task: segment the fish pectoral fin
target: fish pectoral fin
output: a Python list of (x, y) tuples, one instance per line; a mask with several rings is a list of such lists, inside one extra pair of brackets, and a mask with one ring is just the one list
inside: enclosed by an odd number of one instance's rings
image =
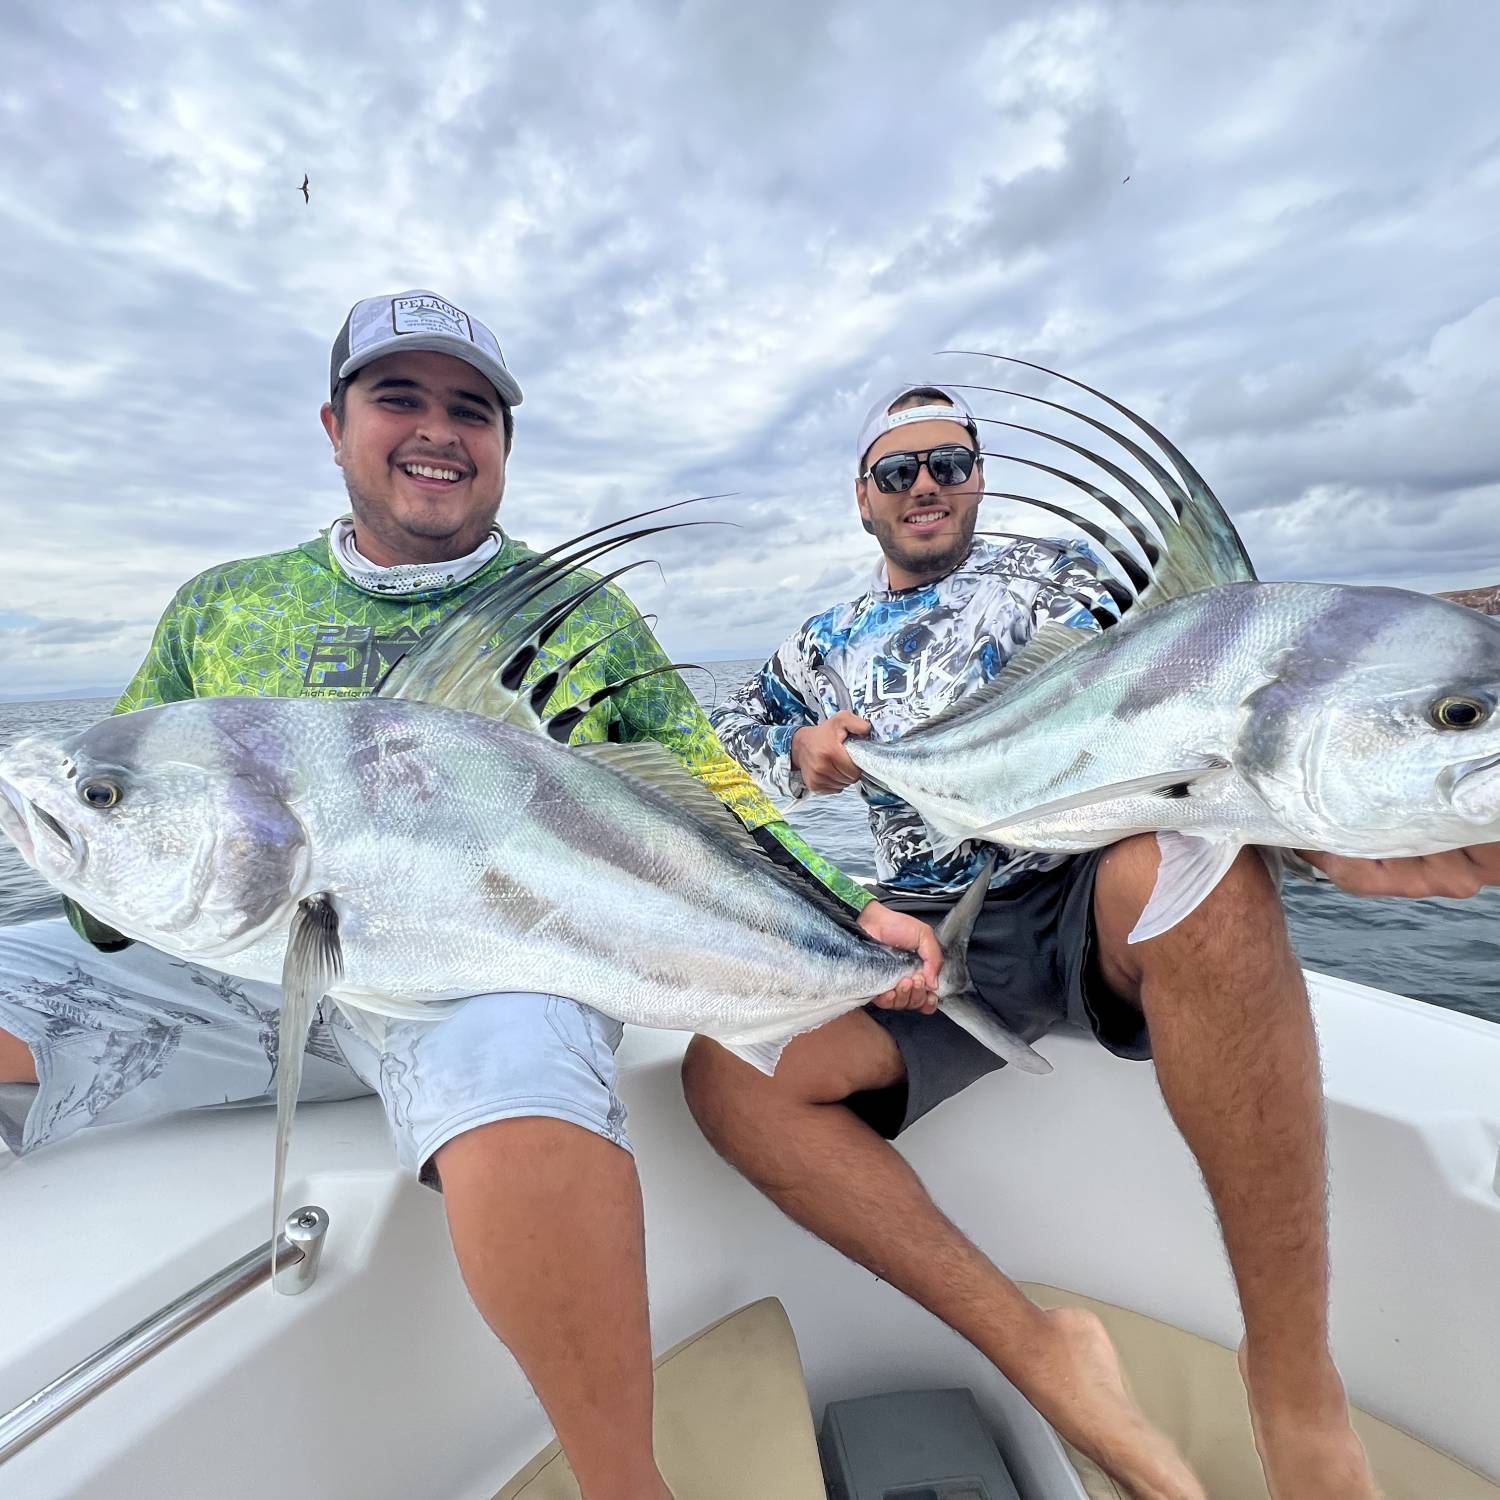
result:
[(693, 818), (705, 833), (751, 859), (762, 875), (771, 878), (818, 908), (832, 920), (846, 927), (853, 925), (853, 914), (829, 891), (778, 863), (776, 857), (757, 840), (764, 835), (750, 832), (737, 816), (696, 777), (687, 771), (675, 754), (657, 741), (617, 743), (588, 743), (568, 748), (572, 756), (592, 762), (649, 795), (667, 798), (675, 808)]
[(969, 836), (975, 838), (994, 837), (1013, 827), (1062, 812), (1110, 802), (1134, 796), (1156, 793), (1171, 797), (1192, 795), (1196, 787), (1223, 774), (1230, 766), (1223, 758), (1213, 757), (1194, 766), (1171, 769), (1101, 785), (1064, 797), (1009, 813), (973, 831)]
[(299, 902), (292, 919), (282, 971), (283, 1000), (278, 1023), (277, 1052), (277, 1120), (273, 1190), (272, 1273), (276, 1271), (276, 1247), (282, 1230), (285, 1169), (293, 1117), (300, 1089), (305, 1047), (319, 1000), (342, 977), (343, 967), (338, 918), (329, 895), (320, 892)]
[(773, 1041), (739, 1042), (720, 1040), (719, 1045), (768, 1076), (773, 1075), (782, 1054), (793, 1036), (789, 1035)]
[(1160, 851), (1160, 865), (1151, 896), (1127, 939), (1132, 944), (1144, 941), (1166, 932), (1190, 915), (1221, 881), (1243, 846), (1236, 841), (1209, 840), (1171, 830), (1162, 830), (1156, 835)]
[(721, 834), (751, 848), (757, 847), (737, 817), (700, 780), (687, 770), (675, 753), (658, 741), (620, 743), (598, 742), (569, 747), (572, 755), (604, 766), (617, 775), (649, 787)]
[(995, 702), (1011, 693), (1018, 684), (1097, 636), (1097, 631), (1064, 625), (1058, 622), (1048, 622), (1038, 627), (1027, 644), (1018, 650), (996, 677), (901, 735), (902, 741), (914, 741), (948, 728), (958, 722), (972, 719), (989, 710)]

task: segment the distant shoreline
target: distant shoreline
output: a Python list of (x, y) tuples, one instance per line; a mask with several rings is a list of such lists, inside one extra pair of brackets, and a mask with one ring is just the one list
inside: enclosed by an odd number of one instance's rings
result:
[(118, 699), (124, 687), (111, 688), (95, 685), (72, 689), (58, 689), (16, 694), (0, 694), (0, 704), (41, 703), (93, 699)]
[(1500, 615), (1500, 584), (1439, 593), (1438, 597), (1453, 601), (1489, 615)]

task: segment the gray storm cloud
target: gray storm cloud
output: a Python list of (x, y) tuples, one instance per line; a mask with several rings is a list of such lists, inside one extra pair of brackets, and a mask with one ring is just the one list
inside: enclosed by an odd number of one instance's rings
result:
[(5, 478), (0, 484), (0, 608), (38, 623), (0, 629), (0, 692), (125, 681), (174, 589), (199, 568), (303, 540), (344, 507), (318, 419), (332, 334), (356, 297), (420, 283), (467, 304), (495, 328), (526, 391), (502, 521), (526, 541), (546, 544), (608, 516), (695, 494), (733, 492), (704, 511), (737, 524), (669, 535), (630, 586), (675, 656), (760, 655), (837, 594), (857, 591), (874, 558), (850, 499), (852, 431), (873, 391), (907, 377), (974, 378), (981, 366), (933, 356), (941, 347), (990, 348), (1052, 363), (1139, 407), (1182, 445), (1224, 499), (1265, 575), (1455, 588), (1500, 579), (1500, 437), (1493, 229), (1500, 203), (1500, 141), (1488, 103), (1500, 18), (1494, 8), (1400, 0), (1326, 6), (1020, 5), (940, 19), (901, 4), (595, 4), (525, 15), (469, 0), (426, 6), (191, 4), (158, 8), (23, 3), (0, 8), (0, 227), (7, 249)]

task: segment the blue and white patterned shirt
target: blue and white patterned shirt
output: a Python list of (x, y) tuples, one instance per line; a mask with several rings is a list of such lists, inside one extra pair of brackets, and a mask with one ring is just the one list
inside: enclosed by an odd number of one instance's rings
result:
[[(830, 671), (847, 685), (856, 712), (871, 722), (875, 740), (894, 740), (997, 675), (1039, 624), (1053, 620), (1084, 628), (1099, 628), (1083, 599), (1116, 612), (1100, 580), (1105, 564), (1083, 543), (1027, 539), (1000, 544), (978, 539), (959, 568), (931, 584), (903, 590), (890, 590), (883, 559), (868, 592), (813, 617), (783, 643), (762, 669), (734, 691), (710, 718), (724, 746), (771, 794), (786, 805), (810, 794), (790, 758), (795, 731), (831, 718), (841, 707)], [(921, 817), (910, 803), (863, 782), (857, 784), (868, 808), (881, 884), (923, 894), (955, 893), (970, 884), (986, 847), (966, 842), (943, 858), (934, 853)], [(997, 887), (1062, 862), (1070, 856), (1035, 852), (1017, 858), (1004, 849)]]

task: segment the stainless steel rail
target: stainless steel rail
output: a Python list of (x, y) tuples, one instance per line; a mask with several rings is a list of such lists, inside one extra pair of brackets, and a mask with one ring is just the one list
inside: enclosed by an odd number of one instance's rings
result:
[(0, 1465), (174, 1340), (252, 1288), (271, 1279), (274, 1249), (276, 1291), (296, 1296), (315, 1281), (329, 1219), (323, 1208), (309, 1205), (290, 1214), (278, 1239), (264, 1243), (185, 1293), (55, 1379), (0, 1418)]

